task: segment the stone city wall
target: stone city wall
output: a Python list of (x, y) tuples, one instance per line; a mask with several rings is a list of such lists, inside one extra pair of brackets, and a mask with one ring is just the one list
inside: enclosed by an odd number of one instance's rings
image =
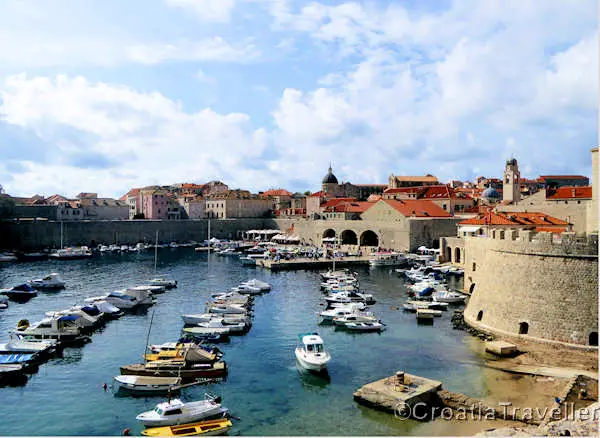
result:
[(494, 334), (565, 343), (581, 346), (597, 343), (598, 319), (598, 236), (577, 237), (572, 233), (565, 233), (559, 240), (550, 233), (535, 233), (528, 231), (512, 231), (504, 234), (504, 239), (500, 239), (500, 233), (496, 233), (496, 237), (464, 237), (465, 291), (470, 292), (471, 296), (464, 312), (465, 321), (471, 326)]

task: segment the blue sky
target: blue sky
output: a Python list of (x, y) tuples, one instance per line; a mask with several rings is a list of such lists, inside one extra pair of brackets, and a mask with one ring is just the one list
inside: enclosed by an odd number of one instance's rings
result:
[(596, 1), (509, 0), (405, 1), (184, 0), (49, 0), (45, 1), (5, 0), (0, 3), (0, 184), (13, 195), (96, 192), (104, 196), (119, 196), (132, 187), (220, 179), (231, 186), (255, 191), (278, 187), (301, 191), (317, 189), (330, 161), (339, 179), (356, 183), (386, 183), (389, 173), (414, 175), (432, 173), (442, 181), (501, 175), (505, 158), (515, 155), (525, 177), (559, 173), (591, 175), (590, 149), (598, 144), (598, 14)]

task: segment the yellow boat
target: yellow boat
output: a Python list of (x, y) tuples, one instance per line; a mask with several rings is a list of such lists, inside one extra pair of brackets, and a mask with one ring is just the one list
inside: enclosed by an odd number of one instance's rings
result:
[(155, 437), (162, 436), (186, 436), (209, 435), (220, 435), (225, 434), (232, 426), (230, 419), (218, 419), (216, 420), (212, 420), (186, 424), (149, 428), (142, 431), (142, 435)]
[[(144, 356), (146, 362), (151, 362), (163, 360), (182, 361), (184, 360), (186, 353), (188, 349), (193, 348), (197, 349), (198, 348), (190, 344), (178, 343), (173, 345), (169, 348), (161, 349), (157, 352), (149, 353)], [(210, 361), (215, 361), (219, 359), (218, 355), (214, 353), (204, 352), (206, 359)]]

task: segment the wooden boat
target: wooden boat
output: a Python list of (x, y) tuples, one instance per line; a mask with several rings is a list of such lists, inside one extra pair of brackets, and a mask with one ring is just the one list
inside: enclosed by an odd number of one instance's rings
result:
[(156, 377), (129, 375), (120, 375), (114, 377), (115, 387), (118, 390), (124, 390), (131, 393), (148, 394), (166, 394), (177, 391), (181, 388), (182, 379), (177, 377)]
[(184, 361), (188, 349), (196, 349), (198, 354), (205, 356), (205, 363), (211, 363), (220, 359), (224, 355), (218, 350), (209, 350), (195, 344), (189, 343), (168, 343), (161, 345), (155, 345), (150, 347), (152, 353), (146, 354), (144, 359), (149, 362), (164, 360), (173, 360)]
[(346, 323), (344, 327), (348, 330), (365, 332), (380, 331), (384, 330), (384, 324), (377, 322), (350, 322)]
[(219, 419), (217, 420), (212, 420), (180, 425), (169, 426), (149, 428), (141, 432), (143, 436), (186, 436), (209, 435), (220, 435), (226, 433), (232, 426), (230, 419)]
[(441, 316), (441, 311), (439, 310), (426, 309), (422, 308), (418, 308), (416, 312), (416, 319), (419, 320), (432, 320), (434, 316)]
[(204, 363), (190, 364), (185, 361), (167, 361), (156, 361), (145, 364), (133, 364), (120, 367), (120, 371), (122, 375), (150, 376), (157, 377), (180, 377), (186, 381), (192, 380), (198, 378), (218, 378), (225, 377), (228, 371), (226, 362)]

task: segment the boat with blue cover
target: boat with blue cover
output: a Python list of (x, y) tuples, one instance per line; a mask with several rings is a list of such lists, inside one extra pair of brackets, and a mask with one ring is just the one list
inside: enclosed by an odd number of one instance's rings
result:
[(19, 302), (25, 302), (36, 296), (37, 296), (37, 291), (29, 285), (25, 283), (18, 285), (13, 287), (9, 289), (4, 289), (0, 290), (0, 294), (7, 296), (11, 300)]

